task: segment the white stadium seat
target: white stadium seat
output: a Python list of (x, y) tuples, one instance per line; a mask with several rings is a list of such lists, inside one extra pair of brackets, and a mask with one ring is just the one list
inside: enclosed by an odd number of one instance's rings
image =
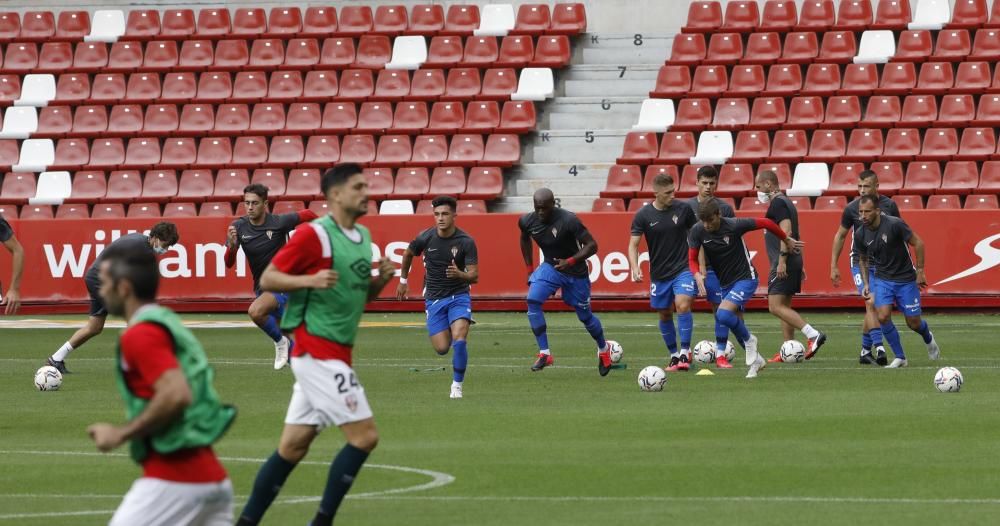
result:
[(480, 27), (474, 31), (474, 36), (505, 36), (515, 27), (515, 16), (512, 4), (487, 4), (481, 10), (481, 16)]
[(554, 96), (554, 78), (551, 68), (524, 68), (520, 74), (517, 92), (511, 95), (511, 100), (524, 100), (541, 101)]
[(29, 199), (29, 204), (34, 205), (55, 205), (62, 204), (64, 200), (70, 196), (72, 189), (71, 177), (69, 171), (54, 171), (50, 172), (44, 172), (39, 175), (35, 197)]
[(124, 13), (120, 10), (98, 10), (94, 12), (91, 24), (91, 33), (84, 38), (84, 42), (114, 42), (125, 33), (126, 25)]
[(698, 139), (697, 151), (695, 156), (690, 158), (690, 164), (723, 164), (727, 159), (733, 155), (734, 147), (733, 138), (731, 133), (727, 131), (707, 131), (701, 133)]
[(427, 59), (427, 52), (426, 41), (423, 36), (400, 36), (395, 38), (393, 48), (391, 61), (385, 65), (385, 69), (392, 70), (413, 70), (418, 69)]
[(908, 29), (913, 30), (940, 30), (951, 21), (951, 2), (948, 0), (918, 0), (915, 6), (910, 5), (913, 12), (912, 22), (908, 25)]
[(47, 106), (49, 101), (54, 100), (56, 93), (56, 86), (55, 77), (50, 74), (29, 74), (24, 77), (22, 84), (21, 97), (14, 102), (14, 105), (21, 106), (36, 106), (38, 107)]
[(870, 31), (865, 31), (862, 35), (857, 56), (853, 59), (853, 63), (860, 64), (885, 63), (889, 61), (891, 57), (895, 55), (895, 40), (894, 33), (890, 30), (874, 30)]
[(414, 209), (412, 201), (408, 200), (386, 200), (381, 202), (379, 211), (379, 215), (410, 215), (414, 214)]
[(632, 127), (632, 131), (665, 132), (674, 123), (675, 115), (675, 108), (672, 100), (668, 99), (645, 99), (642, 104), (637, 124)]
[(27, 139), (22, 142), (20, 151), (19, 164), (12, 166), (12, 171), (33, 172), (43, 172), (50, 165), (54, 163), (55, 157), (55, 148), (52, 139)]
[(793, 177), (792, 186), (785, 192), (789, 196), (820, 196), (829, 186), (829, 169), (827, 163), (801, 163), (796, 166)]
[(9, 107), (4, 114), (3, 121), (3, 127), (0, 131), (0, 138), (26, 139), (37, 130), (38, 123), (37, 110), (33, 107)]

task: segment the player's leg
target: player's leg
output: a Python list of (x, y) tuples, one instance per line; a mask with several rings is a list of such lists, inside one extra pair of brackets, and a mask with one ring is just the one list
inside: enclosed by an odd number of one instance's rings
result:
[(690, 361), (691, 345), (693, 334), (693, 321), (692, 304), (697, 292), (697, 286), (692, 274), (686, 270), (673, 279), (672, 288), (674, 296), (673, 305), (677, 318), (677, 328), (679, 339), (681, 355)]
[(535, 271), (529, 280), (529, 288), (527, 296), (527, 310), (528, 320), (537, 343), (539, 349), (537, 358), (531, 369), (536, 372), (553, 363), (547, 336), (547, 327), (543, 310), (543, 304), (559, 287), (557, 272), (550, 265), (542, 263)]
[(271, 338), (275, 347), (275, 359), (274, 366), (276, 370), (283, 368), (288, 362), (289, 351), (291, 347), (291, 341), (281, 333), (279, 326), (281, 313), (283, 309), (283, 300), (287, 300), (286, 295), (279, 295), (269, 292), (260, 292), (248, 310), (248, 315), (255, 324)]
[(785, 341), (794, 339), (794, 329), (798, 329), (805, 335), (809, 342), (809, 347), (806, 352), (807, 359), (811, 358), (826, 341), (826, 335), (814, 328), (804, 320), (798, 312), (792, 308), (792, 294), (773, 293), (769, 292), (768, 299), (769, 312), (781, 320), (782, 324), (783, 337)]
[[(704, 282), (706, 291), (706, 298), (712, 307), (715, 323), (715, 335), (726, 332), (726, 339), (728, 343), (728, 328), (719, 319), (718, 314), (718, 310), (726, 292), (721, 286), (716, 273), (711, 269), (707, 271)], [(729, 368), (731, 367), (724, 355), (716, 352), (716, 364), (723, 368)], [(718, 362), (721, 356), (722, 362)]]
[(903, 313), (908, 327), (921, 336), (928, 350), (928, 356), (930, 360), (937, 360), (940, 355), (940, 349), (926, 321), (922, 319), (922, 311), (920, 303), (919, 288), (915, 282), (901, 284), (897, 291), (897, 305)]
[[(887, 364), (881, 328), (877, 316), (873, 300), (864, 300), (865, 306), (865, 316), (862, 328), (862, 347), (858, 363), (865, 364), (875, 364), (883, 366)], [(859, 296), (863, 296), (863, 282), (859, 267), (853, 265), (851, 269), (853, 280), (858, 291)], [(869, 283), (873, 282), (873, 273), (869, 271)]]
[(452, 343), (451, 338), (451, 333), (448, 320), (448, 311), (445, 305), (449, 298), (425, 300), (426, 325), (431, 344), (435, 352), (439, 355), (445, 355), (448, 353)]
[[(749, 331), (742, 318), (736, 315), (752, 297), (757, 286), (757, 280), (749, 279), (736, 282), (729, 288), (717, 314), (717, 318), (736, 336), (737, 341), (744, 347), (748, 369), (747, 378), (753, 378), (757, 376), (758, 371), (766, 366), (766, 360), (758, 354), (758, 339)], [(724, 352), (727, 341), (721, 342), (723, 346), (719, 347), (718, 332), (717, 335), (717, 353)]]
[(328, 478), (317, 512), (310, 525), (315, 526), (331, 526), (338, 509), (368, 457), (378, 443), (378, 434), (373, 417), (362, 420), (339, 425), (347, 442), (334, 458), (329, 469)]
[(599, 319), (593, 312), (591, 308), (591, 284), (588, 276), (580, 277), (564, 276), (562, 286), (562, 296), (565, 303), (573, 308), (579, 320), (596, 343), (598, 360), (598, 371), (601, 376), (606, 376), (610, 370), (612, 364), (610, 354), (610, 349), (605, 338), (603, 327)]
[(890, 317), (895, 303), (895, 288), (893, 283), (874, 278), (870, 285), (873, 289), (875, 311), (883, 336), (890, 346), (895, 356), (894, 361), (885, 367), (892, 368), (904, 367), (908, 365), (905, 354), (898, 331)]
[(46, 364), (54, 367), (64, 374), (70, 373), (66, 367), (65, 362), (70, 353), (75, 350), (94, 337), (102, 333), (107, 317), (107, 311), (103, 309), (103, 302), (101, 305), (102, 313), (95, 315), (91, 315), (82, 327), (76, 331), (60, 348), (47, 359)]
[(467, 294), (455, 297), (448, 310), (448, 318), (450, 322), (450, 337), (454, 351), (452, 360), (453, 370), (453, 380), (450, 393), (450, 398), (463, 398), (463, 384), (468, 362), (468, 351), (467, 342), (469, 329), (472, 322), (471, 299)]
[(206, 485), (207, 487), (202, 489), (199, 496), (200, 512), (194, 523), (203, 526), (228, 526), (233, 524), (233, 488), (231, 480), (227, 479), (219, 483)]
[(678, 353), (676, 328), (673, 319), (673, 305), (674, 295), (671, 285), (673, 281), (653, 281), (650, 287), (650, 306), (658, 313), (658, 329), (669, 354), (668, 365), (664, 368), (670, 372), (681, 370), (686, 370), (690, 367), (681, 364), (681, 358)]

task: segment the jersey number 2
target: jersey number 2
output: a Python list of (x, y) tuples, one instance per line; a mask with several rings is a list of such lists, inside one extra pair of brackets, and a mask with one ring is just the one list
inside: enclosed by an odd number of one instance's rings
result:
[(342, 394), (348, 392), (349, 388), (344, 384), (348, 384), (350, 388), (355, 388), (359, 387), (355, 373), (350, 373), (348, 377), (341, 373), (338, 373), (333, 376), (337, 383), (338, 393)]

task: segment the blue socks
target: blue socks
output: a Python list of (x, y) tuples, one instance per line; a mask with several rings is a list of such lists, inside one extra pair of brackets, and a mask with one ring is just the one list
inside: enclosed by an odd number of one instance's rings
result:
[(659, 320), (659, 327), (660, 333), (671, 355), (677, 354), (677, 343), (674, 323), (672, 320), (668, 321)]
[(921, 320), (921, 324), (919, 328), (915, 332), (921, 335), (925, 344), (929, 344), (932, 340), (932, 336), (928, 326), (927, 321)]
[(881, 325), (881, 331), (884, 337), (888, 342), (895, 356), (901, 359), (905, 359), (904, 351), (901, 343), (899, 333), (891, 320), (885, 324)]
[(548, 350), (549, 348), (546, 331), (547, 327), (542, 309), (542, 303), (530, 300), (527, 302), (528, 308), (528, 318), (532, 331), (535, 336), (539, 350)]
[(717, 325), (716, 330), (717, 340), (720, 333), (719, 323), (733, 333), (740, 345), (745, 347), (745, 342), (751, 336), (743, 321), (739, 318), (735, 312), (725, 310), (720, 308), (716, 312)]
[(312, 522), (312, 526), (330, 526), (340, 504), (352, 485), (363, 464), (369, 456), (369, 452), (357, 448), (350, 444), (346, 444), (334, 459), (329, 470), (328, 480), (321, 500), (318, 512)]
[(603, 329), (599, 319), (594, 315), (590, 309), (578, 309), (576, 311), (578, 318), (584, 325), (589, 334), (590, 334), (597, 344), (599, 350), (604, 350), (606, 346), (606, 341), (604, 337)]
[(272, 314), (268, 316), (267, 320), (261, 329), (275, 342), (279, 342), (283, 336), (279, 327), (279, 319)]
[(869, 333), (873, 346), (878, 347), (883, 345), (883, 330), (880, 328), (873, 328)]
[(454, 351), (452, 360), (453, 368), (453, 381), (458, 382), (463, 382), (468, 360), (467, 345), (466, 340), (454, 340), (452, 343), (452, 347)]
[(693, 332), (693, 315), (690, 311), (685, 313), (680, 313), (677, 315), (680, 344), (681, 349), (690, 349)]
[(236, 524), (250, 526), (259, 523), (263, 515), (276, 497), (287, 478), (296, 465), (283, 459), (276, 450), (265, 462), (258, 471), (250, 496)]
[(869, 331), (862, 334), (862, 349), (866, 351), (871, 351), (872, 347), (872, 339)]

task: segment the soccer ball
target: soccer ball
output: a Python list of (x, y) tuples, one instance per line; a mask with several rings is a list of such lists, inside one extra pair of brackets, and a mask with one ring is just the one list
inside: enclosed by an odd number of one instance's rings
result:
[(642, 391), (649, 392), (657, 392), (662, 391), (667, 379), (665, 371), (661, 368), (657, 366), (652, 365), (646, 367), (641, 370), (638, 376), (638, 383)]
[(702, 364), (709, 364), (715, 362), (715, 343), (708, 340), (702, 340), (695, 345), (692, 351), (692, 355), (695, 362)]
[(958, 392), (961, 388), (964, 381), (963, 377), (960, 371), (953, 367), (943, 367), (936, 372), (934, 379), (934, 384), (938, 391), (943, 392)]
[(60, 388), (63, 378), (61, 373), (54, 367), (46, 365), (37, 370), (34, 377), (34, 383), (36, 388), (40, 391), (54, 391)]
[(619, 343), (611, 340), (607, 340), (608, 347), (610, 348), (610, 358), (612, 363), (619, 363), (622, 357), (623, 353), (623, 349)]
[(802, 343), (796, 340), (788, 340), (783, 343), (780, 348), (780, 355), (782, 362), (789, 363), (798, 363), (803, 361), (805, 357), (805, 349)]

